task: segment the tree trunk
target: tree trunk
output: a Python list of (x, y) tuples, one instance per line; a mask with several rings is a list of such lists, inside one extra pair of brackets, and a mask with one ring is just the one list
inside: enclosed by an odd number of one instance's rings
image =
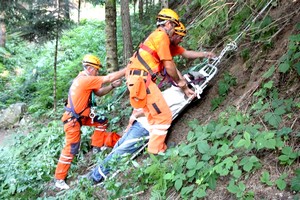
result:
[(70, 4), (69, 0), (64, 0), (64, 18), (68, 20), (70, 20)]
[(147, 13), (149, 12), (148, 8), (149, 10), (149, 1), (147, 0), (145, 2), (146, 6), (145, 11)]
[(2, 12), (0, 15), (0, 47), (5, 47), (6, 41), (6, 26), (4, 20), (4, 15)]
[(132, 42), (131, 31), (130, 15), (129, 10), (129, 0), (122, 0), (121, 3), (121, 12), (122, 24), (123, 42), (123, 65), (125, 65), (126, 66), (128, 62), (130, 57), (132, 56), (133, 52)]
[(168, 0), (161, 0), (161, 8), (168, 8)]
[[(53, 108), (55, 112), (57, 109), (57, 58), (58, 50), (59, 28), (60, 15), (57, 15), (56, 24), (56, 32), (55, 43), (54, 66), (53, 84)], [(64, 1), (62, 0), (57, 0), (59, 1), (58, 6), (58, 13), (60, 13), (61, 9), (61, 1)]]
[(143, 0), (139, 0), (139, 19), (142, 20), (143, 18)]
[(81, 0), (79, 0), (78, 3), (78, 25), (80, 22), (80, 14), (81, 4)]
[(118, 65), (117, 50), (117, 46), (116, 27), (116, 0), (106, 0), (105, 7), (105, 20), (106, 24), (105, 28), (106, 38), (106, 54), (107, 52), (106, 59), (107, 69), (109, 72), (118, 70)]
[(133, 0), (134, 12), (134, 17), (136, 13), (136, 8), (137, 0)]

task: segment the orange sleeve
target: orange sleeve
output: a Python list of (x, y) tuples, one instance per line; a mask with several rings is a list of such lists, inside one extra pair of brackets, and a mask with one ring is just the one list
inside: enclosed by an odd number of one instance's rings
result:
[(171, 54), (173, 57), (178, 55), (182, 55), (185, 50), (186, 49), (178, 45), (172, 45), (170, 46)]

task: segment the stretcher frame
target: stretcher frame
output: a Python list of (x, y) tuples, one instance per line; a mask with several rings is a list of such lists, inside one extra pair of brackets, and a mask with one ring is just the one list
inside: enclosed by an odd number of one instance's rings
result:
[[(212, 63), (208, 63), (198, 71), (199, 75), (200, 75), (206, 79), (200, 83), (202, 84), (198, 85), (193, 83), (187, 74), (184, 75), (184, 77), (190, 84), (192, 86), (195, 93), (196, 94), (196, 98), (201, 99), (201, 95), (211, 79), (217, 74), (218, 70), (216, 66), (220, 62), (217, 60), (221, 59), (222, 53), (221, 53), (219, 57), (215, 58)], [(187, 98), (181, 106), (181, 107), (176, 110), (177, 111), (172, 114), (172, 120), (173, 120), (178, 117), (179, 114), (192, 102), (195, 97), (191, 96), (192, 97)], [(137, 157), (148, 145), (148, 141), (140, 148), (134, 153), (132, 155), (129, 160), (124, 164), (126, 164)], [(126, 141), (119, 146), (122, 146), (122, 144), (134, 143), (138, 141), (145, 140), (149, 140), (150, 136), (145, 137), (133, 139)], [(117, 171), (107, 178), (112, 179), (121, 171), (117, 169)], [(101, 182), (96, 185), (100, 185), (104, 183), (103, 182)], [(115, 152), (113, 150), (110, 154)]]
[[(229, 51), (236, 51), (237, 49), (237, 41), (241, 38), (244, 33), (250, 29), (251, 24), (255, 22), (258, 17), (271, 5), (272, 1), (273, 0), (270, 0), (245, 29), (237, 36), (235, 40), (227, 44), (218, 57), (214, 58), (212, 63), (208, 63), (198, 71), (200, 74), (205, 77), (205, 81), (198, 85), (191, 83), (191, 81), (187, 75), (184, 75), (185, 79), (189, 82), (194, 89), (195, 92), (198, 99), (200, 99), (204, 89), (206, 88), (210, 80), (217, 74), (218, 70), (217, 66), (218, 66), (221, 61), (221, 60), (225, 54)], [(186, 99), (182, 106), (178, 109), (172, 115), (172, 120), (174, 120), (189, 104), (193, 101), (194, 97), (188, 97), (190, 98)], [(126, 163), (127, 163), (136, 158), (139, 154), (142, 151), (147, 147), (148, 143), (145, 143), (140, 149), (136, 151)], [(111, 176), (107, 177), (111, 179), (113, 178), (121, 171), (119, 170), (115, 171)], [(126, 141), (126, 144), (133, 142), (136, 142), (136, 140), (141, 140), (141, 138), (137, 138), (132, 141)], [(148, 137), (143, 137), (144, 140), (149, 139), (149, 135)], [(96, 184), (95, 186), (103, 184), (103, 182)], [(114, 151), (110, 152), (113, 153)]]

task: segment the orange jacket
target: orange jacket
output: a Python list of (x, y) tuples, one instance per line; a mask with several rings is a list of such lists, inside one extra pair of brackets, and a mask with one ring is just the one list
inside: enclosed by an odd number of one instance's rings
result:
[[(168, 36), (164, 31), (162, 28), (157, 28), (154, 32), (150, 34), (146, 40), (144, 41), (144, 45), (145, 45), (156, 52), (158, 56), (159, 60), (158, 60), (148, 52), (146, 50), (140, 49), (139, 50), (140, 55), (149, 66), (152, 70), (154, 73), (158, 72), (162, 70), (162, 61), (165, 60), (172, 60), (172, 57), (170, 49), (170, 40)], [(141, 69), (147, 71), (149, 71), (141, 64), (136, 56), (134, 56), (130, 59), (131, 63), (129, 66), (128, 65), (129, 69)]]
[[(91, 92), (94, 91), (98, 90), (102, 85), (103, 81), (101, 76), (86, 76), (85, 72), (80, 72), (79, 74), (74, 80), (70, 88), (67, 107), (71, 108), (70, 101), (71, 97), (75, 112), (78, 114), (82, 112), (81, 116), (89, 116), (90, 112), (90, 108), (89, 103)], [(62, 121), (64, 121), (70, 117), (70, 116), (65, 113), (62, 118)]]

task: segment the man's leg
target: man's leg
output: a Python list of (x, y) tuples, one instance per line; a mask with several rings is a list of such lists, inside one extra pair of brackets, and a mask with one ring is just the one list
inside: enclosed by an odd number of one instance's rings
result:
[(167, 135), (168, 128), (170, 127), (172, 120), (172, 114), (161, 92), (155, 83), (151, 82), (148, 87), (147, 98), (147, 104), (145, 108), (144, 107), (144, 112), (147, 118), (150, 125), (150, 137), (148, 147), (148, 151), (149, 153), (158, 154), (159, 152), (163, 152), (167, 149), (167, 145), (165, 143), (165, 139)]
[[(80, 127), (81, 127), (78, 121), (74, 120), (71, 121), (64, 125), (64, 130), (66, 134), (66, 143), (62, 151), (56, 168), (55, 175), (56, 180), (65, 180), (66, 177), (68, 173), (68, 171), (71, 165), (74, 155), (78, 154), (79, 149), (80, 145)], [(65, 185), (61, 182), (62, 187), (59, 187), (59, 183), (58, 186), (59, 188), (64, 189), (68, 189), (67, 185)]]
[(93, 124), (91, 118), (88, 118), (88, 117), (83, 120), (83, 124), (87, 126), (94, 126), (95, 128), (94, 132), (91, 137), (92, 142), (91, 143), (91, 144), (94, 148), (99, 149), (104, 146), (111, 147), (113, 147), (115, 143), (119, 140), (120, 136), (117, 134), (113, 132), (107, 132), (108, 121), (107, 118), (103, 117), (95, 116)]
[(142, 138), (145, 137), (149, 135), (149, 133), (140, 123), (136, 121), (124, 135), (116, 144), (111, 153), (104, 159), (102, 163), (93, 169), (92, 173), (92, 177), (95, 182), (99, 182), (100, 180), (104, 178), (105, 179), (107, 174), (109, 173), (111, 169), (110, 169), (109, 165), (112, 161), (116, 159), (116, 160), (120, 159), (122, 155), (131, 154), (138, 150), (144, 143), (146, 139)]

